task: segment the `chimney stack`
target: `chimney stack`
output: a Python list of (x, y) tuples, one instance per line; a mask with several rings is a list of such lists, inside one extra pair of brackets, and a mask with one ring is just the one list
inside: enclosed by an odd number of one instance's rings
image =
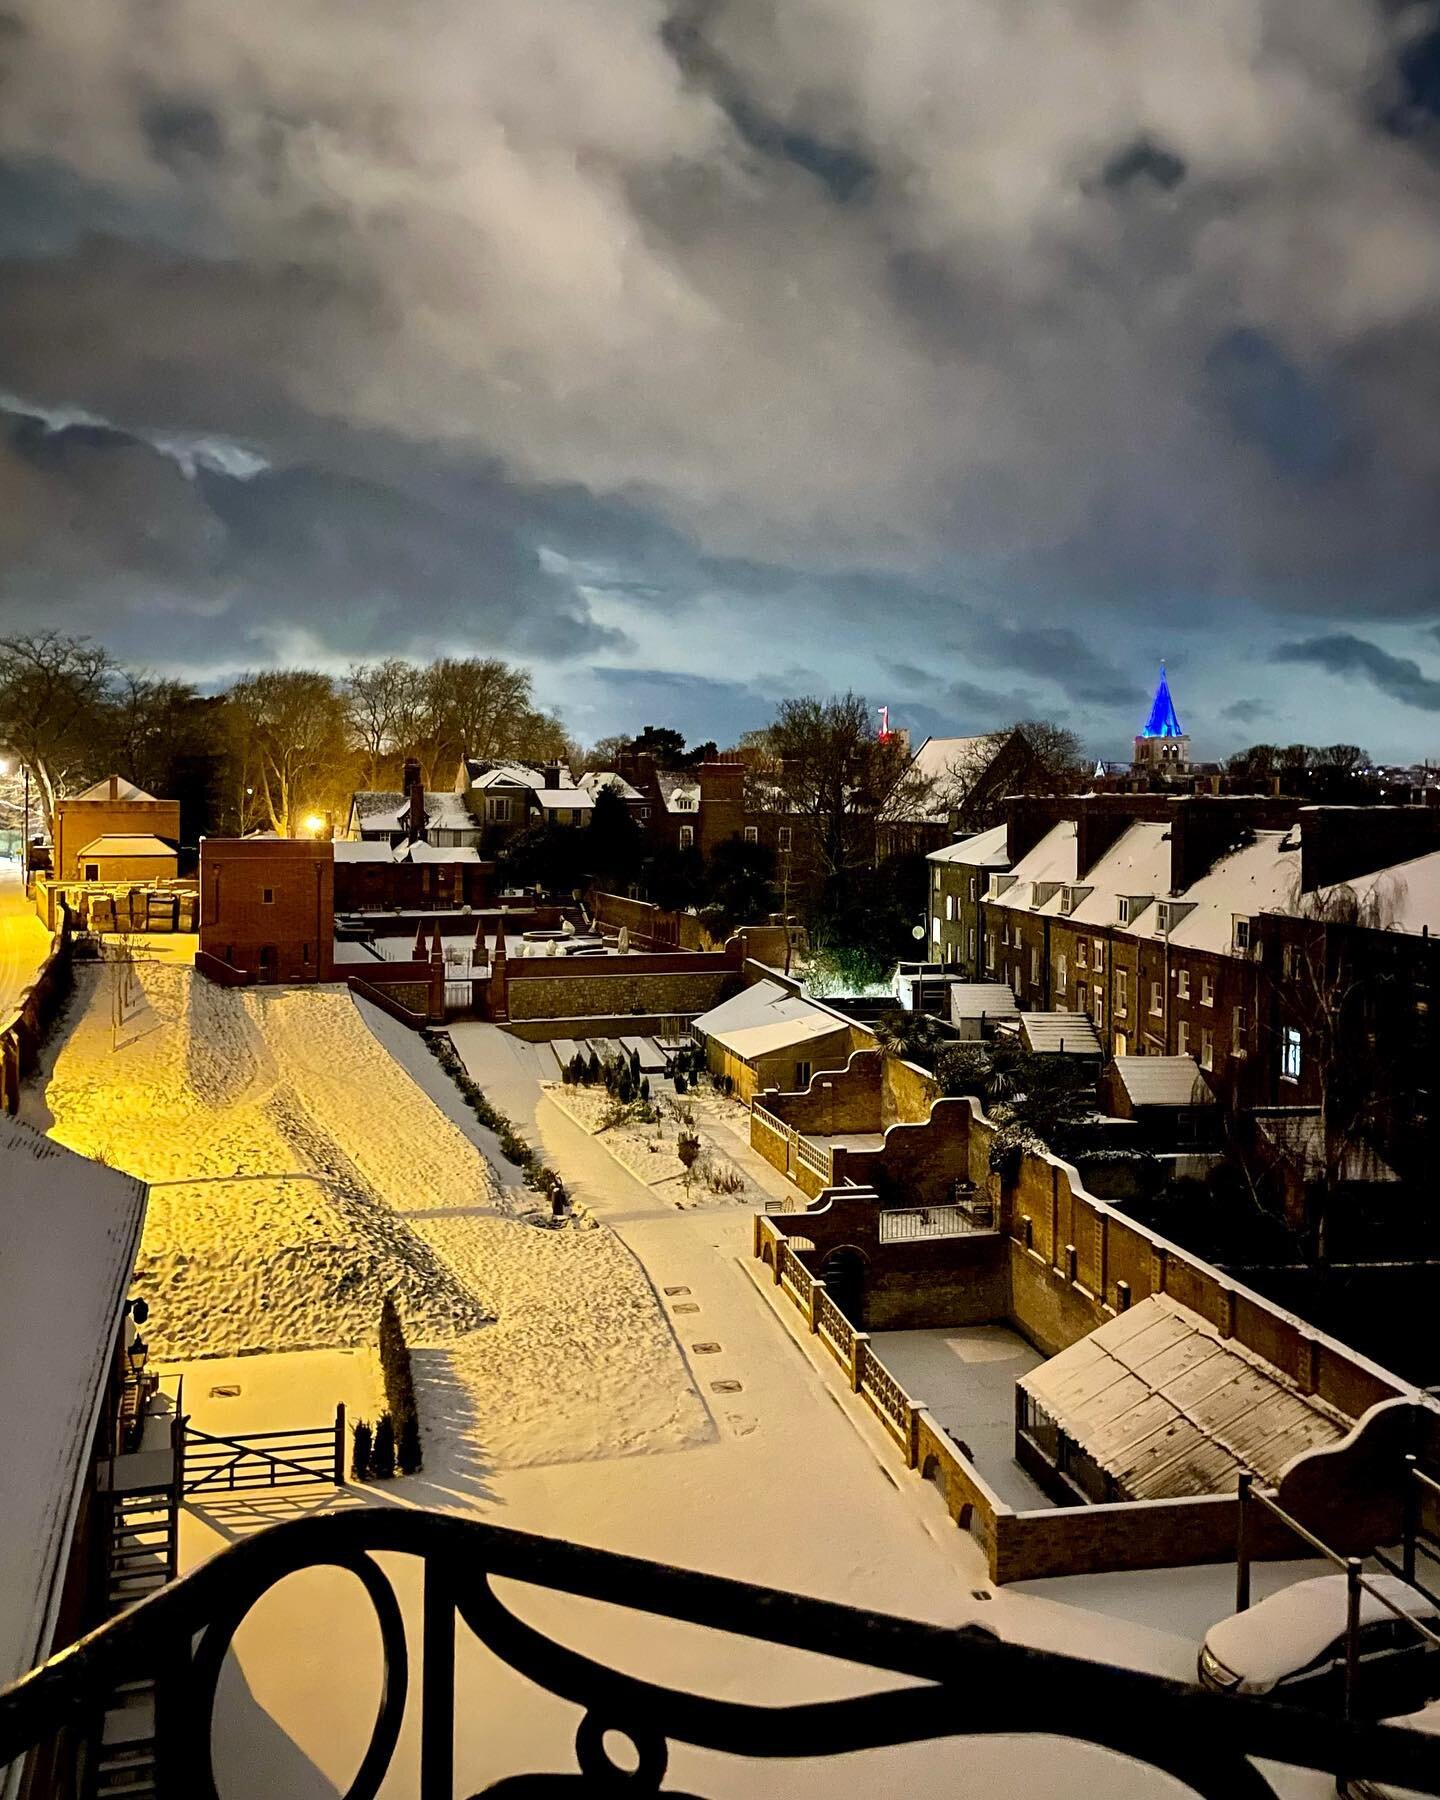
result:
[(113, 773), (108, 778), (108, 796), (110, 800), (115, 801), (119, 799), (119, 776)]
[(403, 775), (403, 792), (408, 805), (406, 821), (406, 831), (411, 841), (423, 840), (426, 822), (425, 794), (418, 758), (410, 757), (405, 760)]

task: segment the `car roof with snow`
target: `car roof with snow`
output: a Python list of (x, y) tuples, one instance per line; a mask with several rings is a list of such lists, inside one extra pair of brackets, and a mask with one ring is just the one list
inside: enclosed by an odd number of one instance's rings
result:
[[(1339, 1573), (1300, 1581), (1266, 1597), (1248, 1609), (1220, 1621), (1206, 1634), (1205, 1645), (1228, 1670), (1250, 1681), (1276, 1681), (1307, 1666), (1346, 1632), (1348, 1577)], [(1369, 1575), (1361, 1600), (1361, 1626), (1392, 1616), (1374, 1588), (1407, 1614), (1431, 1625), (1440, 1617), (1440, 1608), (1424, 1594), (1393, 1575)]]

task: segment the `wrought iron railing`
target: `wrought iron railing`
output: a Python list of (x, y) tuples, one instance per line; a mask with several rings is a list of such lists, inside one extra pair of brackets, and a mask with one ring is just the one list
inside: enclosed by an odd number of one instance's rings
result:
[[(240, 1770), (214, 1767), (212, 1717), (220, 1674), (235, 1633), (256, 1603), (287, 1575), (312, 1567), (337, 1567), (357, 1576), (374, 1610), (383, 1649), (384, 1677), (374, 1725), (345, 1800), (372, 1800), (395, 1767), (413, 1668), (417, 1659), (420, 1800), (454, 1800), (457, 1619), (518, 1674), (582, 1710), (574, 1742), (577, 1777), (566, 1744), (556, 1742), (552, 1768), (511, 1782), (504, 1770), (485, 1771), (486, 1791), (657, 1794), (674, 1747), (696, 1747), (753, 1761), (831, 1757), (881, 1747), (983, 1734), (1060, 1736), (1093, 1743), (1165, 1773), (1208, 1800), (1256, 1800), (1275, 1791), (1253, 1759), (1383, 1780), (1428, 1793), (1440, 1792), (1440, 1739), (1390, 1726), (1345, 1723), (1334, 1714), (1198, 1690), (1168, 1679), (1003, 1641), (981, 1627), (924, 1624), (442, 1515), (398, 1508), (364, 1508), (286, 1522), (232, 1546), (163, 1591), (131, 1608), (0, 1695), (0, 1767), (87, 1717), (136, 1666), (156, 1670), (156, 1791), (162, 1800), (216, 1800), (218, 1774), (227, 1793), (259, 1793)], [(668, 1687), (610, 1667), (540, 1632), (515, 1614), (494, 1587), (500, 1578), (758, 1641), (813, 1652), (901, 1678), (864, 1695), (794, 1704), (754, 1704)], [(413, 1618), (407, 1616), (376, 1554), (415, 1556), (424, 1566)], [(606, 1737), (628, 1738), (636, 1770), (625, 1773), (612, 1761)], [(952, 1792), (966, 1786), (964, 1748), (956, 1746)], [(767, 1791), (766, 1772), (755, 1768), (749, 1791)]]
[(973, 1208), (955, 1204), (926, 1207), (883, 1209), (878, 1213), (878, 1242), (888, 1243), (927, 1239), (942, 1239), (994, 1232), (996, 1227), (988, 1217), (984, 1223), (977, 1222)]

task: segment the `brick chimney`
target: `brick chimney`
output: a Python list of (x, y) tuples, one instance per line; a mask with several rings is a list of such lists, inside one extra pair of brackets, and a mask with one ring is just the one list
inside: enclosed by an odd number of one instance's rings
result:
[(497, 925), (496, 947), (490, 963), (490, 1017), (493, 1022), (505, 1022), (508, 1018), (507, 973), (507, 956), (505, 938), (504, 919), (503, 914)]
[(405, 761), (403, 775), (403, 789), (408, 808), (405, 824), (407, 834), (412, 841), (423, 839), (426, 823), (425, 793), (418, 759), (411, 757)]
[(115, 801), (119, 799), (119, 775), (112, 773), (108, 779), (108, 796), (110, 800)]

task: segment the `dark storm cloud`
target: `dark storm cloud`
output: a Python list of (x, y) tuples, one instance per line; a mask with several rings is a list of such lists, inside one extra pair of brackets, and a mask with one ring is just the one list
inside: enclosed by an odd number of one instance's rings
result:
[(1357, 676), (1366, 680), (1386, 696), (1405, 705), (1427, 711), (1440, 711), (1440, 679), (1426, 675), (1415, 660), (1393, 655), (1373, 643), (1348, 633), (1336, 633), (1282, 645), (1273, 652), (1274, 661), (1310, 664), (1338, 676)]
[(216, 662), (323, 641), (396, 649), (468, 635), (559, 668), (591, 656), (719, 671), (735, 718), (791, 663), (832, 687), (870, 688), (877, 655), (943, 676), (950, 694), (908, 687), (936, 715), (1070, 710), (1123, 735), (1140, 696), (1136, 668), (1188, 631), (1217, 665), (1247, 647), (1344, 636), (1358, 612), (1422, 627), (1433, 619), (1440, 540), (1440, 256), (1435, 13), (1348, 0), (1228, 0), (1222, 30), (1209, 9), (1096, 0), (1039, 10), (1004, 0), (629, 0), (600, 12), (578, 0), (493, 0), (480, 31), (468, 0), (158, 7), (145, 0), (14, 0), (0, 42), (0, 386), (48, 412), (103, 421), (126, 443), (74, 442), (49, 462), (8, 445), (0, 479), (18, 512), (0, 530), (19, 560), (0, 579), (5, 618), (44, 603), (51, 620), (119, 618), (134, 642), (173, 647), (177, 619), (206, 618)]
[(1221, 709), (1221, 717), (1246, 726), (1262, 723), (1273, 717), (1273, 707), (1266, 702), (1256, 699), (1239, 699)]

